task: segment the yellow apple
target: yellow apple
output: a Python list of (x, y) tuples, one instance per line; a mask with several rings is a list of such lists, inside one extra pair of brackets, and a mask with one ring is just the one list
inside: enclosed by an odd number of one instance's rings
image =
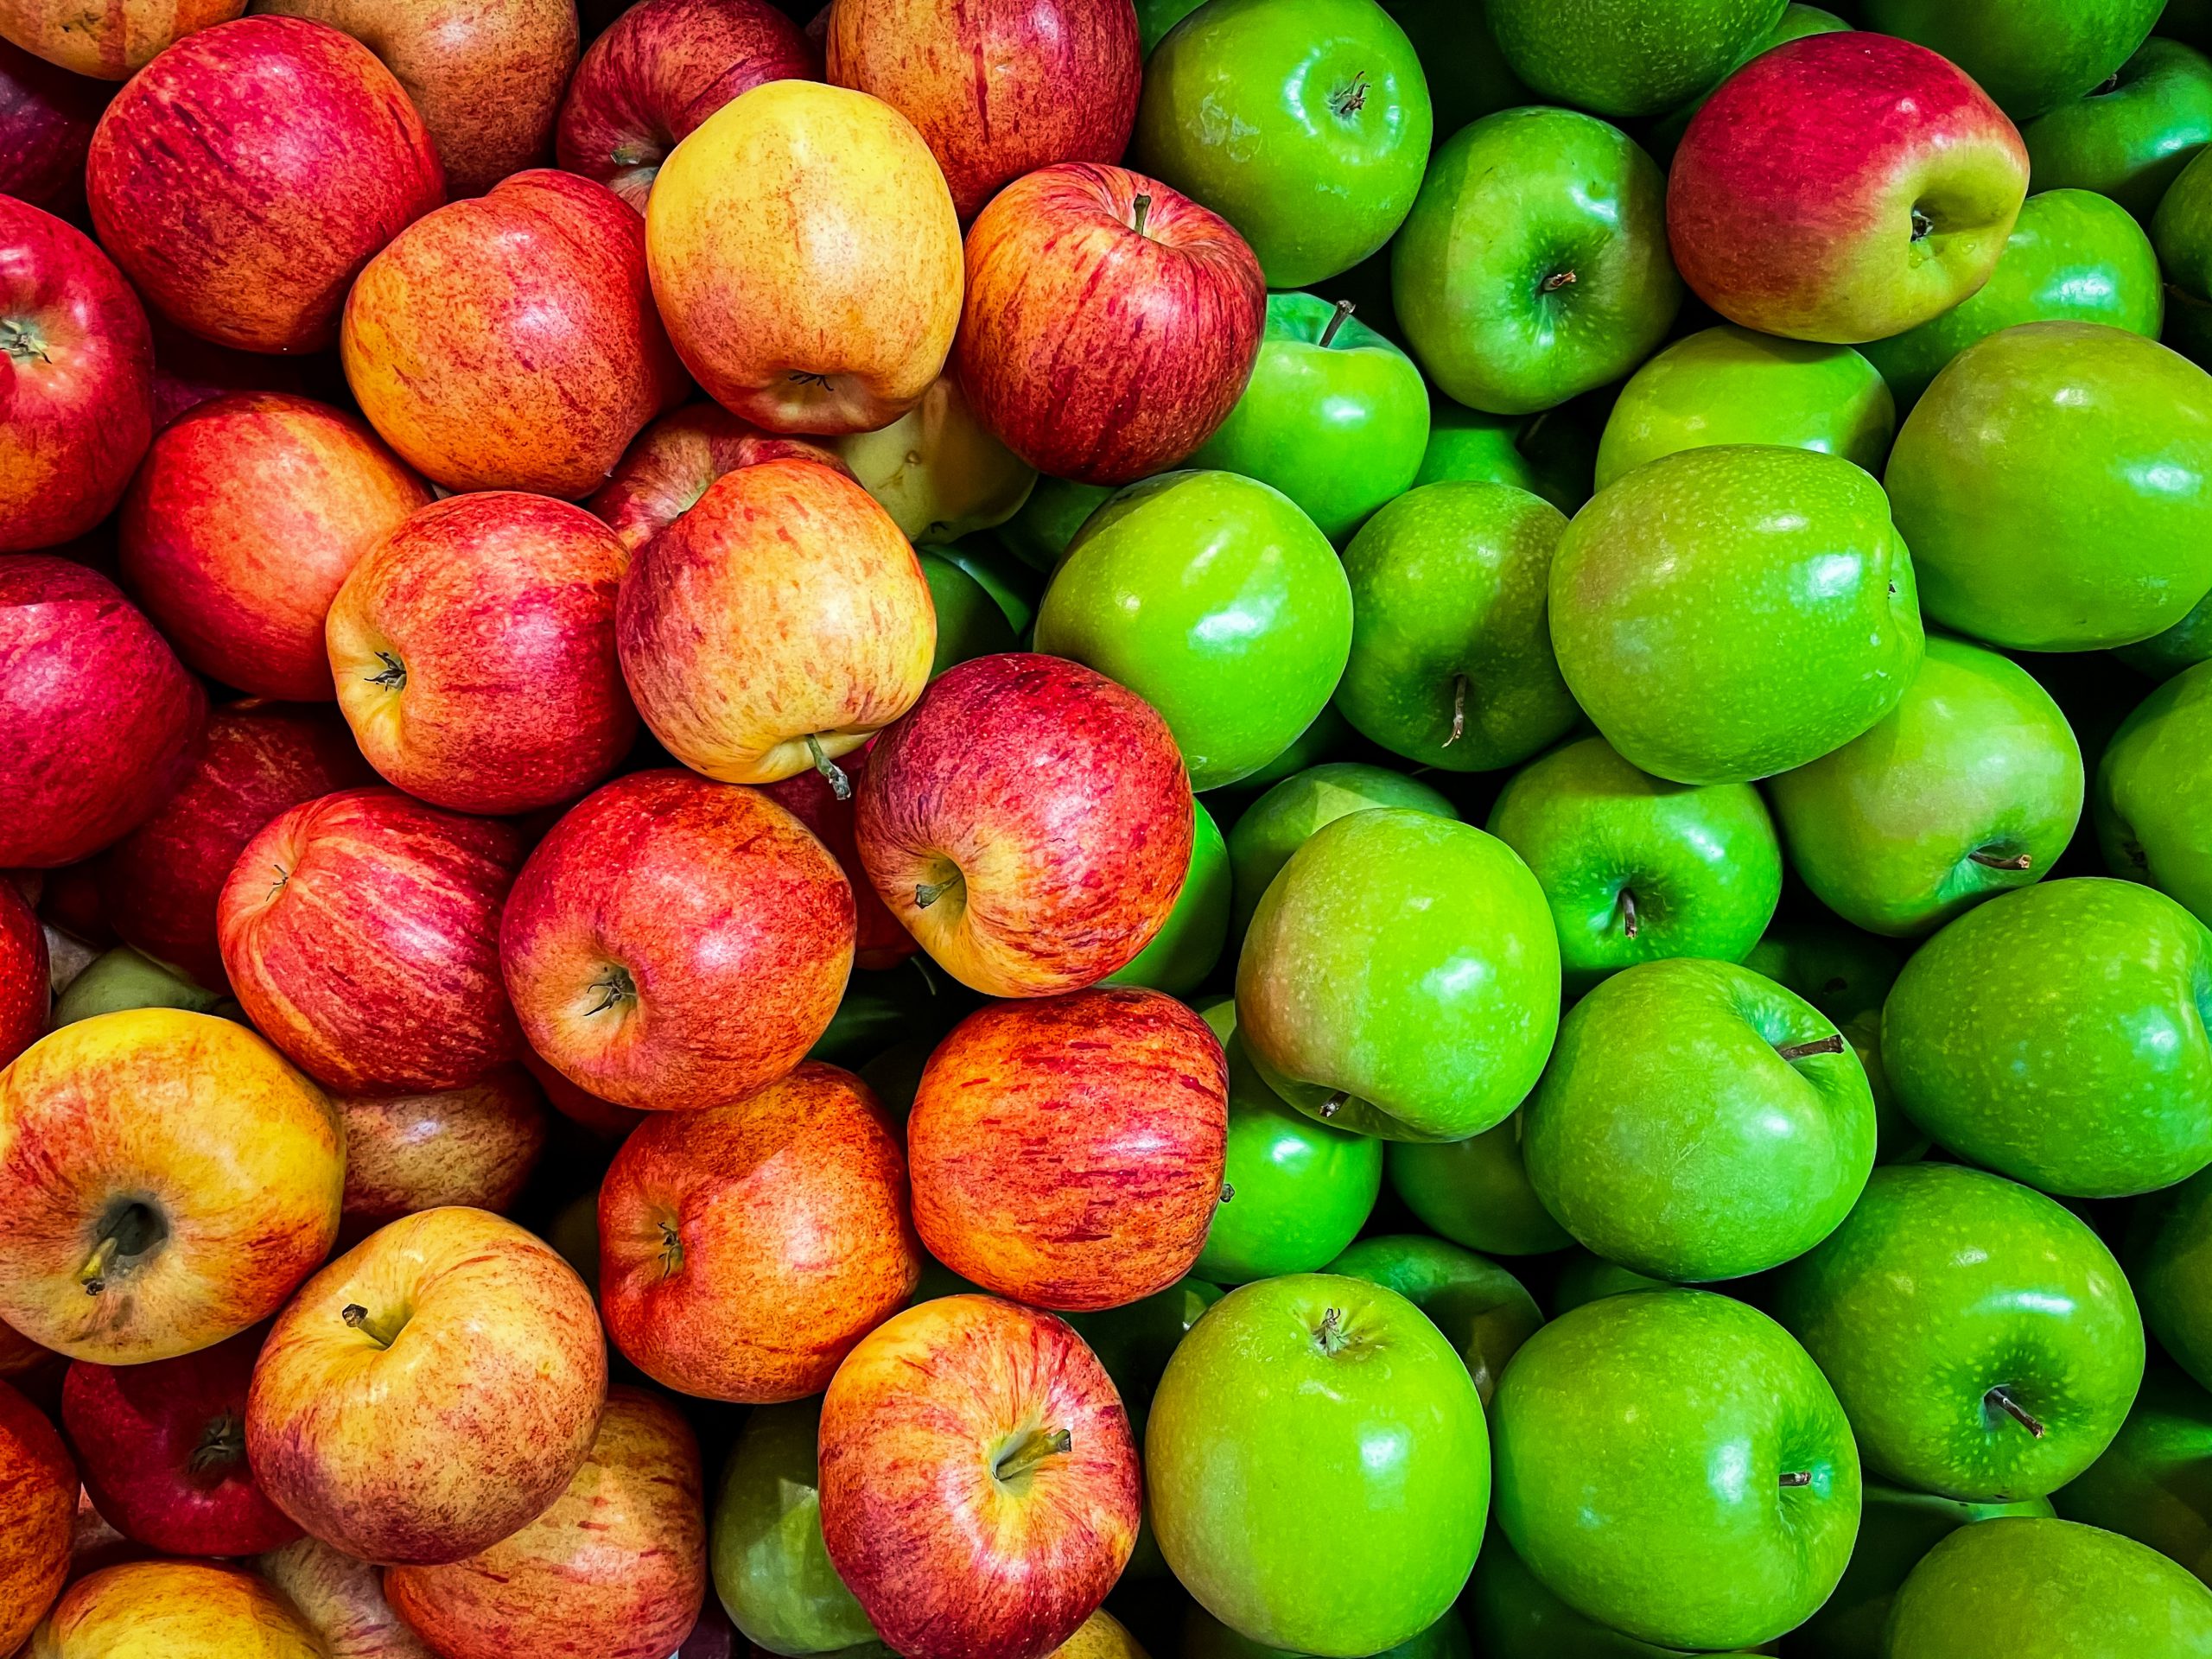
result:
[(32, 1636), (22, 1659), (326, 1659), (326, 1649), (296, 1610), (270, 1584), (244, 1570), (199, 1561), (157, 1560), (120, 1564), (92, 1573), (69, 1589)]

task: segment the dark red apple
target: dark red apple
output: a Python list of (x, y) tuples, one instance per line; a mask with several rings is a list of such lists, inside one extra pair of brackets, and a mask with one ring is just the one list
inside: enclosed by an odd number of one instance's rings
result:
[(272, 391), (303, 396), (308, 385), (302, 359), (244, 352), (201, 340), (156, 313), (150, 315), (155, 344), (154, 428), (157, 435), (186, 413), (202, 404), (237, 392)]
[(849, 785), (842, 798), (830, 781), (818, 770), (810, 770), (764, 786), (764, 791), (799, 818), (833, 854), (854, 886), (855, 912), (855, 966), (867, 971), (893, 969), (919, 949), (919, 944), (884, 905), (868, 881), (860, 860), (854, 827), (853, 787), (865, 773), (871, 744), (847, 753), (839, 763)]
[(727, 473), (767, 461), (794, 458), (816, 461), (849, 476), (849, 469), (836, 454), (808, 440), (767, 433), (715, 404), (702, 403), (676, 410), (650, 425), (636, 437), (601, 488), (585, 502), (633, 553), (696, 503), (712, 483)]
[(0, 1069), (45, 1032), (51, 1002), (49, 953), (45, 932), (35, 911), (11, 883), (0, 883)]
[(620, 1141), (652, 1115), (601, 1099), (575, 1084), (525, 1045), (522, 1056), (522, 1066), (538, 1084), (553, 1109), (602, 1141)]
[(0, 192), (59, 215), (81, 219), (85, 205), (85, 161), (95, 125), (114, 87), (62, 68), (0, 40)]

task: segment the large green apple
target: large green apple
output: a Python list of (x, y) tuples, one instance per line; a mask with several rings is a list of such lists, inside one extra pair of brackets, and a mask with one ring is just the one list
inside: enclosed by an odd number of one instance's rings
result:
[(2212, 1395), (2177, 1370), (2162, 1366), (2151, 1369), (2120, 1433), (2094, 1465), (2054, 1496), (2057, 1512), (2067, 1519), (2116, 1531), (2158, 1550), (2208, 1582), (2212, 1582)]
[(1176, 1349), (1152, 1402), (1143, 1459), (1160, 1546), (1175, 1575), (1208, 1611), (1248, 1638), (1271, 1647), (1351, 1659), (1408, 1642), (1448, 1611), (1466, 1579), (1482, 1540), (1490, 1491), (1490, 1459), (1482, 1406), (1465, 1363), (1434, 1325), (1402, 1295), (1363, 1281), (1313, 1273), (1266, 1280), (1229, 1293)]
[(1529, 416), (1503, 416), (1472, 410), (1440, 396), (1432, 396), (1429, 438), (1414, 486), (1456, 480), (1484, 480), (1511, 485), (1541, 496), (1571, 517), (1592, 494), (1596, 438), (1572, 408), (1556, 408)]
[(819, 1510), (817, 1446), (821, 1401), (815, 1398), (754, 1408), (747, 1418), (724, 1473), (712, 1517), (710, 1560), (715, 1591), (734, 1623), (747, 1639), (772, 1654), (811, 1656), (867, 1646), (883, 1655), (875, 1630), (835, 1570), (824, 1544)]
[(2111, 739), (2099, 764), (2094, 804), (2094, 820), (2107, 865), (2115, 874), (2152, 884), (2177, 899), (2202, 920), (2212, 923), (2212, 663), (2202, 663), (2171, 678), (2145, 698)]
[(2212, 1173), (2202, 1173), (2138, 1204), (2126, 1245), (2130, 1278), (2141, 1303), (2145, 1322), (2167, 1353), (2201, 1384), (2212, 1388)]
[(1770, 1319), (1732, 1298), (1695, 1290), (1668, 1289), (1601, 1298), (1554, 1320), (1529, 1338), (1503, 1379), (1492, 1414), (1497, 1519), (1517, 1552), (1541, 1583), (1578, 1611), (1644, 1641), (1681, 1649), (1755, 1645), (1795, 1627), (1824, 1602), (1845, 1568), (1859, 1519), (1859, 1462), (1842, 1408), (1813, 1360)]
[(1509, 1255), (1538, 1255), (1569, 1245), (1571, 1237), (1542, 1205), (1527, 1176), (1521, 1141), (1522, 1114), (1517, 1111), (1493, 1128), (1462, 1141), (1439, 1142), (1393, 1141), (1389, 1144), (1385, 1166), (1394, 1191), (1422, 1224), (1444, 1237), (1475, 1250)]
[(1568, 520), (1549, 503), (1510, 485), (1466, 481), (1423, 485), (1388, 503), (1356, 535), (1343, 557), (1353, 596), (1352, 646), (1335, 703), (1357, 730), (1394, 753), (1427, 766), (1459, 772), (1488, 771), (1516, 764), (1558, 738), (1575, 722), (1579, 713), (1559, 673), (1545, 618), (1552, 556)]
[[(1792, 2), (1776, 23), (1730, 71), (1731, 74), (1748, 60), (1789, 41), (1816, 35), (1851, 31), (1852, 25), (1842, 17), (1817, 7)], [(1688, 124), (1717, 87), (1717, 84), (1649, 124), (1643, 133), (1643, 143), (1662, 167), (1669, 161)]]
[(1349, 654), (1353, 608), (1343, 567), (1330, 543), (1281, 492), (1251, 479), (1218, 471), (1180, 471), (1160, 475), (1126, 487), (1090, 517), (1070, 543), (1039, 611), (1034, 648), (1085, 664), (1147, 698), (1168, 722), (1199, 791), (1234, 781), (1273, 760), (1306, 728), (1333, 693)]
[(1223, 1298), (1221, 1287), (1192, 1275), (1137, 1301), (1106, 1310), (1064, 1315), (1092, 1350), (1125, 1400), (1141, 1402), (1151, 1397), (1178, 1346), (1199, 1319)]
[(1475, 827), (1408, 809), (1377, 809), (1341, 817), (1317, 830), (1293, 855), (1265, 892), (1243, 943), (1236, 984), (1240, 1037), (1263, 1077), (1293, 1106), (1346, 1128), (1392, 1139), (1459, 1140), (1501, 1122), (1535, 1084), (1557, 1030), (1561, 979), (1557, 940), (1541, 887), (1511, 849)]
[(1402, 772), (1359, 762), (1329, 762), (1306, 768), (1273, 785), (1237, 818), (1227, 841), (1233, 881), (1233, 934), (1241, 941), (1265, 891), (1287, 861), (1319, 829), (1351, 813), (1384, 807), (1405, 809), (1455, 820), (1459, 815), (1449, 799), (1432, 786)]
[(1211, 812), (1202, 802), (1194, 801), (1194, 832), (1192, 852), (1184, 883), (1168, 918), (1140, 955), (1103, 982), (1145, 986), (1183, 998), (1200, 988), (1222, 958), (1229, 935), (1232, 889), (1227, 844)]
[(178, 969), (162, 964), (129, 946), (118, 944), (94, 958), (71, 978), (52, 1005), (50, 1024), (55, 1027), (110, 1013), (148, 1007), (175, 1007), (198, 1013), (243, 1014), (237, 1003), (226, 992), (207, 989)]
[(2143, 42), (2159, 16), (2165, 0), (1861, 0), (1859, 10), (1864, 26), (1928, 46), (1965, 69), (2015, 121), (2025, 121), (2089, 92), (2118, 71)]
[(1788, 987), (1839, 1024), (1858, 1014), (1880, 1007), (1903, 965), (1897, 950), (1885, 940), (1829, 922), (1796, 919), (1775, 925), (1744, 959), (1745, 965)]
[(1934, 1163), (1877, 1169), (1853, 1212), (1823, 1244), (1777, 1275), (1770, 1306), (1820, 1364), (1844, 1402), (1869, 1471), (1910, 1487), (1979, 1503), (2045, 1496), (2088, 1467), (2117, 1433), (2140, 1382), (2145, 1357), (2142, 1323), (2128, 1283), (2104, 1243), (2067, 1209), (2033, 1190), (1980, 1170)]
[(2198, 663), (2212, 659), (2212, 593), (2180, 622), (2158, 635), (2129, 646), (2117, 648), (2112, 654), (2152, 679), (2164, 680)]
[(2147, 225), (2168, 188), (2192, 157), (2212, 140), (2212, 58), (2177, 41), (2152, 37), (2111, 77), (2074, 102), (2060, 105), (2027, 125), (2022, 134), (2031, 158), (2032, 188), (2075, 188), (2095, 192), (2115, 200)]
[(1773, 446), (1725, 446), (1683, 451), (1649, 463), (1600, 493), (1571, 524), (1553, 560), (1549, 626), (1563, 676), (1579, 703), (1629, 764), (1672, 781), (1705, 785), (1749, 781), (1805, 764), (1855, 738), (1894, 708), (1920, 667), (1923, 639), (1911, 555), (1894, 526), (1882, 488), (1860, 468), (1837, 456)]
[(1553, 1594), (1529, 1571), (1499, 1528), (1491, 1529), (1460, 1605), (1483, 1659), (1674, 1659), (1682, 1650), (1654, 1646), (1590, 1620)]
[(2173, 1185), (2212, 1161), (2212, 1039), (2205, 1028), (2212, 1001), (2212, 933), (2177, 903), (2147, 887), (2102, 878), (2069, 878), (2022, 889), (1987, 901), (1952, 922), (1910, 959), (1885, 1005), (1881, 1050), (1889, 1080), (1906, 1113), (1939, 1143), (1956, 1154), (2050, 1192), (2075, 1197), (2120, 1197)]
[(1368, 1281), (1397, 1292), (1418, 1306), (1458, 1348), (1485, 1405), (1493, 1398), (1498, 1381), (1511, 1357), (1544, 1321), (1534, 1298), (1511, 1272), (1494, 1262), (1444, 1240), (1416, 1235), (1367, 1236), (1348, 1248), (1325, 1271)]
[(1764, 41), (1783, 16), (1783, 0), (1488, 0), (1491, 26), (1506, 60), (1527, 84), (1553, 99), (1615, 117), (1659, 115), (1710, 89)]
[(1264, 336), (1250, 380), (1229, 416), (1185, 464), (1241, 474), (1272, 485), (1294, 501), (1333, 542), (1344, 541), (1379, 506), (1412, 485), (1428, 439), (1428, 394), (1417, 367), (1397, 346), (1351, 315), (1349, 303), (1334, 305), (1310, 293), (1270, 294)]
[(2168, 348), (2124, 329), (2085, 322), (2035, 322), (2007, 329), (1967, 348), (1937, 376), (1904, 423), (1885, 471), (1897, 527), (1913, 551), (1928, 619), (2002, 646), (2044, 652), (2097, 649), (2144, 639), (2178, 622), (2212, 588), (2212, 376)]
[(1432, 142), (1433, 111), (1421, 64), (1404, 31), (1374, 0), (1209, 0), (1172, 29), (1147, 60), (1132, 144), (1133, 166), (1186, 194), (1226, 218), (1253, 247), (1271, 289), (1301, 288), (1346, 270), (1384, 245), (1403, 221), (1420, 187)]
[(1522, 414), (1548, 409), (1626, 374), (1662, 341), (1683, 295), (1666, 242), (1663, 179), (1649, 156), (1615, 127), (1573, 111), (1538, 107), (1502, 111), (1464, 128), (1439, 148), (1391, 253), (1394, 307), (1415, 357), (1437, 388), (1460, 404), (1497, 414)]
[(1680, 956), (1738, 962), (1756, 945), (1773, 914), (1783, 888), (1783, 859), (1774, 824), (1757, 789), (1748, 784), (1687, 785), (1662, 781), (1630, 766), (1602, 738), (1592, 736), (1567, 743), (1516, 772), (1497, 797), (1486, 828), (1521, 855), (1543, 888), (1559, 932), (1567, 989), (1583, 992), (1606, 976), (1638, 963)]

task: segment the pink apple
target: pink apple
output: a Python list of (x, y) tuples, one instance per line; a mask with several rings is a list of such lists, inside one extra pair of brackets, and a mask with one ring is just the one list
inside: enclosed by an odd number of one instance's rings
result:
[(340, 1096), (334, 1099), (346, 1125), (346, 1161), (343, 1214), (350, 1224), (378, 1224), (421, 1211), (458, 1204), (500, 1213), (514, 1203), (535, 1166), (547, 1139), (547, 1120), (542, 1091), (519, 1067), (509, 1067), (461, 1089), (387, 1097)]
[(85, 161), (94, 127), (113, 89), (111, 86), (64, 69), (0, 40), (0, 193), (79, 222), (83, 220)]
[(843, 473), (849, 470), (833, 451), (810, 441), (767, 433), (713, 404), (690, 405), (662, 417), (637, 435), (603, 486), (585, 502), (633, 553), (699, 501), (709, 486), (726, 473), (767, 461), (797, 458), (815, 461)]

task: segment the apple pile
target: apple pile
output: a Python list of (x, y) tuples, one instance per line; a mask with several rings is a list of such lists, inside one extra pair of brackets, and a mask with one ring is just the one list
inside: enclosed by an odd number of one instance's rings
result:
[(2212, 0), (0, 0), (0, 1659), (1602, 1659), (1720, 1651), (1835, 1659), (2212, 1659)]

